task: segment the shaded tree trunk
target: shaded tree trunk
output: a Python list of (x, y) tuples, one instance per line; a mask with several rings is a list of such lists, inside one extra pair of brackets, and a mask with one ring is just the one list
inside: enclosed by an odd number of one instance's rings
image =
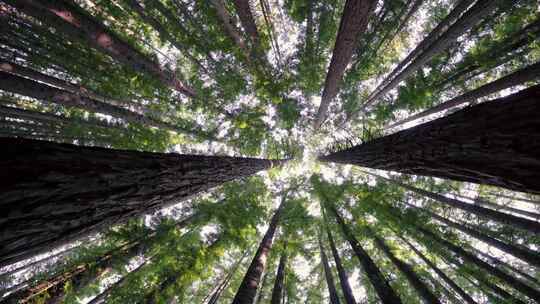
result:
[(241, 34), (239, 30), (235, 25), (236, 23), (227, 10), (222, 0), (211, 0), (212, 3), (216, 10), (216, 12), (221, 21), (224, 30), (229, 37), (233, 40), (235, 44), (242, 52), (244, 56), (247, 61), (248, 65), (251, 65), (251, 58), (249, 49), (243, 39)]
[(112, 225), (123, 222), (130, 218), (154, 211), (231, 180), (248, 176), (283, 162), (262, 159), (153, 153), (86, 147), (31, 140), (8, 138), (0, 138), (2, 148), (0, 162), (0, 181), (0, 199), (3, 203), (0, 210), (3, 215), (0, 224), (2, 233), (0, 237), (0, 263), (14, 263), (26, 254), (41, 252)]
[(371, 229), (367, 227), (367, 229), (372, 238), (373, 238), (376, 245), (391, 261), (405, 276), (407, 280), (416, 291), (424, 303), (427, 304), (440, 303), (437, 297), (428, 287), (418, 276), (410, 265), (401, 260), (395, 256), (385, 242), (376, 235)]
[(233, 0), (234, 5), (237, 13), (240, 19), (242, 26), (250, 38), (252, 44), (255, 49), (260, 47), (259, 39), (260, 39), (256, 24), (253, 15), (251, 11), (250, 5), (248, 0)]
[(540, 301), (540, 291), (524, 283), (518, 279), (510, 275), (482, 260), (458, 246), (446, 240), (441, 238), (432, 232), (422, 228), (418, 228), (419, 231), (455, 254), (465, 261), (470, 263), (496, 277), (518, 291), (535, 301)]
[(173, 72), (165, 70), (156, 63), (134, 48), (115, 34), (108, 30), (101, 22), (89, 15), (81, 13), (79, 8), (63, 0), (45, 0), (41, 1), (31, 0), (7, 0), (6, 2), (15, 7), (22, 12), (31, 16), (49, 25), (54, 27), (60, 32), (74, 40), (82, 39), (95, 48), (109, 55), (115, 60), (124, 64), (139, 72), (146, 73), (156, 76), (167, 86), (187, 96), (192, 97), (196, 96), (195, 91), (182, 83)]
[(273, 216), (269, 224), (269, 226), (248, 269), (232, 302), (234, 304), (251, 304), (255, 299), (256, 294), (262, 274), (266, 266), (267, 257), (272, 246), (273, 238), (279, 222), (281, 215), (286, 204), (286, 195), (284, 195), (280, 204)]
[(321, 237), (319, 234), (319, 245), (321, 258), (321, 262), (323, 265), (325, 276), (331, 304), (339, 304), (340, 302), (335, 285), (333, 276), (332, 271), (330, 266), (322, 243)]
[(466, 196), (458, 194), (452, 194), (455, 196), (464, 199), (472, 200), (476, 204), (481, 206), (485, 206), (495, 210), (504, 210), (513, 213), (528, 217), (533, 218), (540, 221), (540, 213), (528, 211), (516, 208), (503, 204), (494, 203), (480, 196), (473, 198)]
[(444, 102), (421, 112), (410, 116), (385, 128), (386, 129), (396, 128), (406, 123), (446, 110), (453, 108), (457, 106), (470, 103), (488, 95), (534, 80), (540, 77), (540, 62), (526, 67), (480, 87)]
[(343, 233), (356, 255), (366, 275), (370, 281), (383, 304), (395, 304), (402, 303), (401, 300), (389, 284), (376, 265), (367, 253), (361, 246), (354, 236), (352, 232), (340, 215), (335, 207), (327, 205), (327, 207), (336, 219)]
[(273, 289), (272, 293), (271, 304), (281, 304), (284, 290), (284, 286), (285, 270), (287, 261), (286, 244), (281, 255), (276, 275)]
[(540, 193), (540, 135), (536, 130), (540, 129), (540, 119), (534, 113), (540, 113), (540, 86), (534, 86), (509, 96), (482, 103), (456, 112), (448, 116), (362, 144), (318, 158), (322, 161), (351, 164), (378, 169), (397, 171), (402, 173), (437, 177), (496, 186), (523, 192)]
[(314, 128), (318, 130), (326, 118), (329, 105), (338, 93), (339, 86), (346, 68), (349, 63), (356, 48), (358, 40), (364, 33), (368, 23), (369, 17), (375, 8), (377, 1), (371, 0), (347, 0), (344, 7), (331, 61), (328, 70), (319, 108), (314, 123)]

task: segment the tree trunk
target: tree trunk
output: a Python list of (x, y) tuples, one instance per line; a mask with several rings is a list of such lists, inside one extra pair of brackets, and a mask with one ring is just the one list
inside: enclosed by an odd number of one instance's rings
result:
[(409, 242), (401, 236), (399, 237), (421, 258), (433, 271), (461, 297), (466, 303), (471, 304), (477, 304), (477, 302), (473, 300), (471, 296), (467, 293), (449, 277), (432, 262), (423, 254)]
[(0, 152), (0, 181), (0, 198), (3, 217), (0, 221), (1, 233), (0, 263), (17, 262), (22, 255), (44, 251), (82, 236), (125, 221), (130, 218), (154, 211), (231, 180), (248, 176), (283, 162), (262, 159), (153, 153), (107, 149), (12, 138), (0, 138), (1, 146), (5, 148)]
[(60, 0), (53, 1), (49, 0), (38, 1), (34, 0), (7, 0), (6, 2), (21, 11), (51, 26), (54, 26), (58, 31), (75, 40), (81, 39), (85, 41), (93, 47), (109, 55), (115, 60), (133, 68), (136, 71), (156, 76), (167, 86), (189, 97), (196, 97), (195, 92), (190, 88), (177, 79), (175, 73), (165, 70), (156, 63), (137, 50), (110, 31), (98, 20), (87, 14), (82, 14), (79, 8), (70, 3)]
[[(234, 275), (245, 258), (247, 257), (251, 250), (246, 250), (242, 256), (238, 260), (229, 272), (226, 278), (220, 283), (218, 287), (209, 299), (208, 304), (217, 304), (217, 302), (223, 291), (228, 285), (233, 276)], [(203, 304), (207, 301), (203, 300)]]
[(525, 198), (521, 198), (516, 196), (511, 196), (499, 193), (493, 192), (487, 192), (491, 195), (495, 196), (509, 199), (519, 201), (533, 204), (538, 205), (540, 205), (540, 200), (534, 200)]
[(540, 61), (534, 64), (512, 73), (478, 88), (451, 99), (419, 113), (410, 116), (385, 128), (386, 129), (390, 129), (398, 127), (406, 123), (446, 110), (453, 108), (457, 106), (470, 103), (488, 95), (510, 88), (514, 86), (526, 83), (534, 80), (540, 78)]
[(436, 36), (434, 41), (428, 45), (425, 49), (422, 48), (420, 53), (414, 58), (412, 62), (401, 71), (381, 89), (373, 94), (363, 105), (364, 109), (376, 102), (381, 97), (397, 86), (401, 81), (407, 78), (435, 56), (445, 50), (462, 35), (490, 14), (500, 5), (501, 1), (509, 1), (507, 0), (496, 0), (492, 1), (479, 1), (468, 10), (441, 35)]
[(244, 56), (247, 61), (248, 65), (251, 65), (251, 59), (250, 52), (243, 39), (241, 34), (238, 29), (235, 25), (236, 23), (227, 10), (222, 0), (211, 0), (212, 3), (216, 10), (217, 15), (221, 20), (221, 22), (226, 33), (234, 42), (237, 47), (241, 50)]
[(250, 265), (234, 298), (232, 304), (251, 304), (255, 299), (256, 294), (262, 274), (266, 266), (267, 257), (272, 246), (273, 237), (279, 223), (280, 217), (286, 204), (286, 195), (284, 195), (280, 204), (273, 216), (271, 220), (268, 228)]
[(338, 93), (339, 86), (346, 68), (349, 63), (356, 48), (358, 40), (364, 34), (371, 14), (375, 8), (377, 1), (371, 0), (347, 0), (344, 7), (331, 61), (328, 70), (319, 108), (314, 123), (314, 128), (318, 130), (326, 118), (329, 105)]
[(471, 198), (463, 195), (457, 194), (452, 194), (455, 196), (464, 199), (472, 200), (476, 204), (481, 206), (485, 206), (495, 210), (503, 210), (531, 218), (538, 220), (540, 220), (540, 213), (527, 211), (520, 209), (511, 207), (503, 204), (499, 204), (491, 202), (486, 199), (479, 196), (475, 198)]
[(361, 246), (334, 206), (326, 206), (335, 217), (343, 233), (356, 255), (363, 269), (378, 295), (383, 304), (397, 304), (402, 303), (400, 299), (389, 284), (368, 254)]
[(540, 129), (540, 120), (536, 114), (540, 112), (540, 85), (523, 90), (510, 96), (482, 103), (456, 112), (448, 116), (359, 145), (318, 158), (323, 161), (351, 164), (378, 169), (396, 171), (408, 174), (423, 175), (496, 186), (524, 192), (540, 193), (540, 134), (535, 131)]
[[(528, 263), (537, 267), (540, 267), (540, 255), (537, 253), (529, 249), (515, 246), (510, 244), (505, 243), (497, 239), (491, 237), (472, 228), (465, 224), (457, 223), (436, 214), (428, 210), (422, 210), (431, 217), (440, 222), (448, 226), (458, 230), (475, 238), (484, 242), (489, 245), (499, 249), (500, 250), (516, 257)], [(418, 207), (405, 203), (409, 206), (413, 208), (419, 209)]]
[(237, 13), (240, 19), (242, 26), (250, 38), (252, 44), (254, 49), (260, 48), (260, 40), (259, 35), (255, 21), (253, 15), (251, 11), (250, 4), (248, 0), (233, 0), (234, 5)]
[(338, 252), (331, 232), (327, 221), (326, 216), (323, 212), (325, 218), (327, 234), (331, 250), (336, 266), (338, 273), (340, 283), (344, 297), (347, 304), (357, 304), (353, 294), (348, 280), (348, 276), (342, 264), (341, 259)]
[[(153, 119), (114, 105), (109, 104), (70, 92), (62, 90), (28, 79), (4, 72), (0, 71), (0, 89), (34, 98), (41, 100), (50, 101), (64, 106), (80, 108), (90, 112), (97, 112), (115, 117), (120, 118), (128, 122), (146, 125), (170, 130), (178, 133), (187, 134), (193, 136), (200, 136), (196, 132), (184, 127), (174, 125), (159, 121)], [(212, 137), (208, 133), (202, 136)]]
[(423, 228), (418, 228), (419, 231), (436, 242), (445, 247), (452, 252), (457, 255), (462, 259), (474, 265), (499, 279), (531, 299), (536, 301), (540, 301), (540, 291), (524, 283), (518, 279), (504, 272), (500, 269), (490, 265), (490, 264), (478, 258), (461, 247), (439, 237), (434, 233)]
[(323, 265), (325, 276), (331, 304), (339, 304), (340, 302), (335, 286), (334, 280), (331, 268), (329, 264), (328, 259), (324, 250), (323, 244), (322, 243), (321, 236), (319, 236), (319, 243), (321, 258), (321, 262)]
[(422, 300), (424, 304), (429, 304), (440, 303), (437, 297), (428, 287), (418, 276), (410, 265), (399, 259), (391, 252), (390, 248), (386, 245), (384, 241), (377, 236), (370, 228), (367, 228), (369, 233), (374, 240), (375, 244), (391, 261), (396, 267), (400, 271), (404, 274), (407, 280), (416, 291)]
[(281, 304), (283, 294), (284, 290), (284, 285), (285, 269), (287, 260), (286, 247), (284, 247), (279, 263), (278, 269), (276, 275), (273, 289), (272, 293), (271, 304)]

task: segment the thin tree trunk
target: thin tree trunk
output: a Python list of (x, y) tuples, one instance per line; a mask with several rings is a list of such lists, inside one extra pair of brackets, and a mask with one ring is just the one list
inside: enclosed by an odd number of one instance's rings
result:
[(287, 259), (286, 246), (283, 248), (279, 263), (278, 268), (276, 275), (273, 289), (272, 293), (271, 304), (281, 304), (284, 290), (285, 266), (286, 268)]
[[(77, 107), (90, 112), (97, 112), (119, 118), (129, 122), (167, 129), (176, 132), (186, 134), (193, 136), (199, 136), (196, 132), (184, 127), (174, 125), (159, 121), (153, 119), (128, 110), (123, 108), (119, 107), (73, 93), (55, 88), (35, 81), (4, 72), (0, 70), (0, 89), (45, 101), (51, 101), (55, 103), (70, 107)], [(207, 134), (205, 136), (211, 137), (211, 135)]]
[(449, 277), (441, 270), (421, 252), (408, 241), (404, 237), (400, 236), (401, 239), (428, 265), (437, 275), (457, 293), (466, 303), (471, 304), (477, 304), (477, 302), (473, 300), (473, 298), (467, 293)]
[(402, 303), (401, 300), (384, 277), (373, 261), (359, 243), (334, 206), (327, 205), (327, 209), (334, 215), (343, 233), (356, 255), (363, 269), (378, 295), (383, 304), (395, 304)]
[(1, 215), (0, 263), (17, 262), (22, 255), (41, 252), (112, 225), (161, 208), (228, 181), (248, 176), (283, 162), (262, 159), (153, 153), (107, 149), (12, 138), (0, 138), (2, 148), (0, 162), (0, 177), (1, 183), (0, 187)]
[(540, 301), (540, 291), (537, 290), (524, 283), (518, 279), (504, 272), (500, 269), (492, 266), (488, 263), (480, 259), (458, 246), (436, 235), (432, 232), (420, 227), (417, 229), (425, 235), (457, 255), (462, 259), (484, 270), (488, 273), (498, 278), (516, 290), (517, 290), (531, 299), (536, 301)]
[(540, 78), (540, 62), (526, 67), (487, 84), (437, 105), (433, 107), (416, 114), (414, 114), (400, 121), (385, 127), (385, 129), (390, 129), (398, 127), (406, 123), (429, 116), (430, 115), (462, 105), (476, 101), (481, 98), (517, 85), (523, 84), (534, 80)]
[(235, 25), (236, 23), (227, 10), (222, 0), (211, 0), (212, 3), (216, 10), (217, 15), (220, 19), (224, 29), (227, 35), (233, 40), (236, 45), (242, 52), (244, 56), (247, 61), (248, 65), (251, 65), (251, 59), (250, 52), (243, 39), (241, 34), (239, 30)]
[(448, 116), (359, 145), (318, 158), (323, 161), (351, 164), (378, 169), (396, 171), (408, 174), (422, 175), (497, 186), (523, 192), (540, 193), (540, 135), (536, 130), (540, 129), (540, 121), (535, 113), (540, 113), (540, 105), (537, 101), (540, 96), (540, 84), (524, 90), (510, 96), (482, 103), (456, 112)]
[(281, 215), (286, 204), (286, 195), (283, 195), (282, 200), (278, 208), (274, 214), (269, 224), (269, 226), (249, 267), (235, 296), (232, 302), (234, 304), (251, 304), (255, 299), (256, 294), (262, 274), (266, 266), (267, 257), (272, 246), (273, 238), (279, 222)]
[(522, 198), (514, 196), (505, 195), (500, 193), (492, 192), (487, 192), (490, 194), (494, 196), (505, 198), (518, 201), (529, 203), (537, 205), (540, 205), (540, 200), (533, 200), (525, 198)]
[(335, 286), (334, 280), (331, 268), (329, 264), (328, 259), (324, 250), (320, 234), (319, 236), (319, 245), (321, 257), (321, 262), (323, 265), (325, 276), (331, 304), (339, 304), (340, 302)]
[(472, 198), (458, 194), (452, 194), (455, 196), (463, 199), (467, 199), (471, 200), (476, 204), (483, 206), (490, 207), (490, 209), (500, 210), (504, 210), (513, 213), (517, 214), (538, 220), (540, 220), (540, 213), (533, 212), (527, 211), (520, 209), (511, 207), (506, 205), (494, 203), (486, 199), (479, 196), (475, 198)]
[[(223, 281), (218, 287), (209, 299), (208, 304), (217, 304), (217, 302), (222, 293), (228, 285), (233, 276), (236, 272), (243, 261), (249, 254), (252, 250), (246, 250), (242, 256), (238, 260), (229, 272), (227, 276)], [(203, 304), (207, 301), (203, 300)]]
[(437, 297), (428, 287), (418, 276), (410, 265), (401, 260), (395, 256), (385, 242), (381, 239), (368, 227), (366, 227), (369, 233), (374, 240), (376, 245), (391, 261), (405, 276), (407, 280), (416, 291), (422, 300), (424, 304), (429, 304), (440, 303)]
[(47, 24), (55, 27), (58, 31), (75, 40), (82, 39), (95, 48), (107, 54), (117, 61), (131, 67), (138, 72), (147, 73), (156, 76), (167, 86), (189, 97), (196, 97), (195, 92), (190, 88), (177, 79), (175, 73), (165, 70), (156, 63), (137, 50), (110, 31), (101, 22), (87, 14), (80, 13), (80, 8), (62, 0), (53, 1), (49, 0), (38, 1), (34, 0), (6, 0), (7, 3), (15, 7), (19, 10)]
[(318, 130), (326, 118), (329, 105), (336, 96), (346, 68), (349, 63), (356, 48), (358, 40), (363, 36), (367, 26), (369, 18), (375, 8), (377, 1), (371, 0), (347, 0), (344, 7), (331, 61), (326, 78), (319, 108), (314, 123), (314, 128)]
[(353, 294), (348, 280), (348, 276), (342, 264), (341, 259), (338, 252), (331, 232), (327, 220), (326, 215), (323, 210), (324, 219), (326, 223), (326, 227), (327, 235), (329, 242), (332, 254), (335, 262), (339, 277), (340, 283), (344, 297), (347, 304), (357, 304)]
[(240, 19), (242, 26), (250, 38), (252, 44), (254, 49), (260, 48), (260, 40), (259, 35), (256, 24), (251, 11), (250, 4), (248, 0), (233, 0), (234, 5), (237, 13)]

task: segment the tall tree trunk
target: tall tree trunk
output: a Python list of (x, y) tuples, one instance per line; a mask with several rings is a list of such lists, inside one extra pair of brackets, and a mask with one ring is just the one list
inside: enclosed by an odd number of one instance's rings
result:
[(196, 97), (195, 91), (182, 83), (173, 72), (167, 71), (106, 28), (101, 22), (87, 14), (80, 13), (81, 9), (63, 0), (45, 0), (41, 1), (31, 0), (6, 0), (7, 3), (15, 7), (22, 12), (31, 16), (47, 24), (55, 27), (58, 31), (75, 40), (81, 39), (85, 41), (93, 47), (107, 54), (117, 61), (129, 66), (139, 72), (146, 73), (156, 76), (167, 86), (189, 97)]
[(314, 123), (314, 128), (318, 130), (326, 118), (329, 105), (338, 93), (339, 86), (346, 68), (349, 63), (356, 48), (358, 40), (364, 34), (371, 14), (375, 8), (377, 1), (371, 0), (347, 0), (344, 7), (331, 61), (326, 78), (319, 108)]
[(540, 301), (540, 291), (531, 287), (518, 279), (491, 265), (468, 252), (461, 247), (441, 238), (432, 232), (420, 227), (418, 230), (425, 235), (449, 250), (465, 261), (474, 265), (499, 279), (531, 299), (536, 301)]
[(438, 177), (448, 179), (492, 185), (523, 192), (540, 193), (540, 135), (536, 130), (540, 129), (540, 119), (534, 113), (540, 113), (540, 84), (524, 90), (510, 96), (482, 103), (456, 112), (448, 116), (359, 145), (318, 158), (323, 161), (351, 164), (378, 169), (398, 171), (403, 173)]
[(286, 204), (286, 195), (283, 195), (282, 200), (278, 208), (274, 214), (270, 222), (267, 230), (249, 267), (233, 300), (232, 304), (251, 304), (255, 299), (256, 294), (262, 274), (266, 266), (267, 257), (272, 246), (273, 238), (279, 222), (281, 215)]
[(374, 240), (376, 245), (391, 261), (396, 267), (400, 271), (404, 274), (407, 280), (420, 296), (424, 304), (429, 304), (440, 303), (436, 295), (432, 293), (428, 286), (420, 279), (411, 266), (398, 258), (392, 253), (390, 249), (385, 242), (381, 239), (368, 227), (366, 227), (369, 233)]
[(340, 304), (340, 302), (335, 285), (333, 276), (332, 271), (327, 258), (322, 242), (321, 236), (319, 234), (319, 245), (321, 258), (321, 262), (323, 265), (325, 276), (331, 304)]
[(487, 192), (493, 196), (505, 198), (513, 200), (518, 201), (529, 203), (537, 205), (540, 205), (540, 200), (534, 200), (516, 196), (505, 195), (505, 194), (494, 192)]
[(335, 262), (339, 277), (340, 283), (344, 297), (347, 304), (357, 304), (353, 294), (348, 280), (348, 276), (342, 264), (341, 259), (338, 252), (331, 232), (327, 220), (326, 215), (323, 211), (324, 218), (326, 223), (326, 227), (327, 235), (329, 242), (332, 254)]
[(453, 108), (457, 106), (470, 103), (488, 95), (510, 88), (514, 86), (526, 83), (534, 80), (540, 78), (540, 62), (526, 67), (480, 87), (444, 102), (421, 112), (410, 116), (385, 128), (386, 129), (390, 129), (398, 127), (406, 123), (446, 110)]
[(260, 48), (260, 39), (256, 24), (251, 10), (250, 4), (248, 0), (233, 0), (234, 5), (237, 13), (240, 19), (242, 26), (250, 38), (253, 48)]
[[(199, 136), (196, 132), (186, 128), (159, 121), (139, 114), (120, 107), (109, 104), (83, 96), (63, 90), (58, 89), (38, 82), (1, 71), (0, 72), (0, 89), (34, 98), (41, 100), (50, 101), (64, 106), (80, 108), (90, 112), (96, 112), (113, 116), (113, 117), (120, 118), (128, 122), (136, 123), (170, 130), (176, 132), (186, 134), (193, 136)], [(212, 136), (207, 134), (205, 136)]]
[(458, 294), (466, 303), (471, 304), (477, 304), (477, 302), (466, 292), (441, 270), (421, 252), (407, 240), (401, 236), (400, 237), (411, 249), (413, 251), (435, 272), (438, 276)]
[(494, 203), (482, 197), (478, 196), (474, 198), (458, 194), (453, 194), (453, 195), (462, 199), (466, 199), (471, 200), (476, 204), (481, 206), (485, 206), (495, 210), (504, 210), (513, 213), (532, 218), (540, 221), (540, 213), (528, 211), (516, 208), (503, 204)]
[(287, 261), (286, 243), (282, 251), (277, 271), (276, 275), (273, 289), (272, 293), (271, 304), (281, 304), (284, 290), (285, 269)]
[(363, 105), (364, 109), (373, 104), (381, 97), (397, 86), (403, 80), (407, 78), (435, 56), (448, 48), (459, 37), (492, 13), (503, 1), (510, 1), (508, 0), (496, 0), (492, 1), (479, 1), (468, 10), (441, 35), (437, 35), (436, 39), (425, 49), (421, 49), (421, 52), (414, 58), (412, 62), (401, 71), (381, 89), (373, 94)]
[[(208, 302), (208, 304), (217, 304), (217, 302), (222, 293), (227, 287), (234, 274), (235, 274), (239, 267), (242, 263), (244, 259), (248, 256), (251, 251), (252, 250), (246, 250), (244, 253), (233, 266), (229, 271), (229, 272), (224, 280), (219, 284), (217, 288), (212, 294)], [(203, 300), (203, 304), (207, 301)]]
[(354, 236), (352, 232), (340, 215), (334, 206), (326, 205), (327, 209), (334, 215), (343, 233), (356, 255), (363, 269), (378, 295), (383, 304), (395, 304), (402, 303), (401, 300), (389, 284), (373, 261), (367, 253), (361, 246)]
[(0, 210), (3, 216), (0, 222), (1, 231), (0, 240), (0, 264), (13, 263), (25, 254), (43, 251), (139, 215), (151, 212), (231, 180), (248, 176), (283, 162), (262, 159), (153, 153), (107, 149), (12, 138), (0, 138), (2, 148), (0, 162), (0, 181), (0, 199), (3, 203)]
[(241, 34), (239, 30), (235, 25), (236, 23), (234, 18), (230, 15), (225, 6), (222, 0), (211, 0), (212, 3), (216, 10), (216, 12), (222, 23), (224, 30), (229, 37), (233, 40), (236, 45), (242, 52), (244, 56), (247, 61), (248, 65), (251, 65), (251, 57), (249, 49), (243, 39)]
[(260, 304), (264, 296), (264, 286), (266, 286), (266, 281), (267, 283), (269, 271), (265, 271), (263, 276), (262, 281), (258, 290), (256, 297), (255, 304)]

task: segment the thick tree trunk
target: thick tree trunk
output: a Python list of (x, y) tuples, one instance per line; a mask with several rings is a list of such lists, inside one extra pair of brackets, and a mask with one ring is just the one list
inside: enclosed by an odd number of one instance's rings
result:
[(335, 285), (333, 276), (332, 271), (330, 266), (322, 243), (321, 236), (319, 236), (319, 245), (321, 258), (321, 262), (323, 265), (328, 291), (329, 292), (330, 304), (339, 304), (340, 302)]
[(51, 26), (55, 27), (58, 31), (75, 40), (81, 39), (85, 41), (95, 48), (107, 54), (117, 61), (131, 67), (138, 72), (148, 73), (157, 77), (167, 86), (187, 96), (192, 97), (196, 96), (195, 92), (190, 88), (179, 81), (174, 73), (166, 70), (124, 41), (115, 34), (109, 31), (101, 22), (87, 14), (81, 13), (79, 8), (63, 0), (45, 0), (41, 1), (33, 0), (7, 0), (6, 2), (15, 7), (22, 12), (31, 16)]
[(394, 255), (384, 241), (377, 236), (371, 229), (367, 228), (376, 245), (391, 261), (396, 267), (400, 271), (404, 274), (407, 280), (416, 291), (422, 300), (426, 304), (434, 304), (440, 303), (437, 297), (428, 287), (418, 276), (410, 265), (401, 260)]
[(487, 84), (437, 105), (421, 112), (410, 116), (385, 128), (386, 129), (390, 129), (398, 127), (406, 123), (446, 110), (462, 105), (471, 103), (481, 98), (489, 95), (512, 87), (518, 85), (526, 83), (534, 80), (540, 78), (540, 62), (538, 62)]
[(507, 97), (485, 102), (456, 112), (448, 116), (341, 151), (318, 158), (323, 161), (351, 164), (378, 169), (397, 171), (408, 174), (422, 175), (497, 186), (523, 192), (540, 193), (540, 135), (536, 130), (540, 130), (540, 118), (535, 114), (540, 112), (540, 86), (534, 86)]
[(381, 97), (397, 86), (400, 82), (408, 77), (420, 68), (435, 56), (445, 50), (462, 35), (494, 11), (502, 1), (510, 1), (508, 0), (496, 0), (492, 1), (479, 1), (468, 10), (441, 35), (437, 35), (435, 40), (431, 43), (416, 56), (411, 63), (402, 70), (381, 89), (373, 94), (363, 105), (364, 110), (368, 106), (373, 104)]
[(441, 238), (432, 232), (422, 228), (418, 228), (419, 231), (436, 242), (445, 247), (456, 255), (461, 259), (474, 265), (499, 279), (536, 302), (540, 301), (540, 291), (528, 285), (516, 278), (491, 265), (468, 252), (461, 247)]
[[(440, 222), (448, 226), (458, 230), (475, 238), (484, 242), (489, 245), (509, 254), (521, 259), (526, 262), (537, 267), (540, 267), (540, 254), (526, 248), (520, 247), (505, 243), (497, 239), (491, 237), (472, 228), (465, 224), (457, 223), (436, 214), (428, 210), (422, 210), (426, 213), (431, 217)], [(411, 205), (407, 203), (408, 206), (419, 209), (418, 207)]]
[(276, 275), (273, 289), (272, 293), (271, 304), (281, 304), (282, 302), (282, 298), (284, 290), (285, 266), (286, 268), (287, 258), (286, 249), (283, 249), (280, 259)]
[[(337, 269), (341, 287), (342, 289), (343, 295), (347, 304), (357, 304), (355, 299), (351, 288), (348, 280), (348, 276), (342, 264), (341, 259), (338, 252), (331, 232), (328, 226), (328, 223), (326, 223), (326, 229), (329, 242), (332, 254), (336, 265), (336, 269)], [(326, 222), (326, 216), (325, 219)]]
[[(151, 126), (170, 130), (176, 132), (193, 136), (199, 136), (197, 133), (189, 129), (159, 121), (128, 110), (120, 107), (109, 104), (83, 96), (63, 90), (58, 89), (35, 81), (4, 72), (0, 71), (0, 89), (23, 95), (41, 100), (50, 101), (64, 106), (80, 108), (90, 112), (97, 112), (119, 118), (129, 122)], [(202, 136), (212, 137), (208, 133)]]
[(260, 159), (151, 153), (87, 147), (23, 139), (0, 138), (2, 148), (0, 162), (0, 197), (2, 218), (0, 222), (0, 263), (17, 262), (20, 256), (45, 250), (126, 220), (161, 208), (228, 181), (247, 176), (282, 162)]
[(374, 262), (367, 253), (361, 246), (334, 206), (326, 206), (335, 217), (343, 233), (356, 255), (363, 269), (378, 295), (382, 303), (387, 304), (397, 304), (402, 303), (401, 300), (384, 277)]
[(284, 195), (280, 204), (280, 205), (274, 214), (270, 222), (267, 230), (249, 267), (235, 296), (232, 303), (235, 304), (251, 304), (255, 299), (256, 294), (262, 274), (266, 266), (267, 257), (272, 246), (273, 238), (279, 222), (281, 215), (286, 204), (286, 195)]
[(371, 0), (347, 0), (344, 7), (331, 61), (326, 78), (319, 108), (314, 123), (314, 128), (318, 130), (326, 118), (329, 105), (338, 93), (339, 86), (346, 68), (349, 63), (356, 48), (358, 40), (364, 33), (368, 23), (369, 17), (375, 8), (377, 1)]
[(449, 277), (441, 270), (421, 252), (403, 237), (399, 237), (427, 264), (446, 284), (448, 284), (467, 304), (477, 304), (477, 302), (473, 300), (473, 298), (467, 293)]

